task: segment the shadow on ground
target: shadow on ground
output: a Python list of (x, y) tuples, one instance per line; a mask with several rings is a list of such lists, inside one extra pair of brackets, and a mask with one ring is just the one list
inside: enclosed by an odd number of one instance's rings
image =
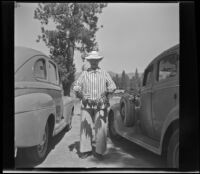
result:
[(80, 156), (80, 141), (75, 141), (74, 143), (68, 146), (70, 151), (74, 151), (75, 150), (77, 155)]
[[(37, 162), (32, 161), (27, 158), (25, 153), (24, 150), (20, 149), (19, 149), (17, 153), (17, 156), (15, 160), (15, 167), (16, 169), (25, 168), (33, 168), (38, 165), (40, 164), (46, 159), (46, 157), (43, 161)], [(50, 142), (47, 154), (47, 156), (45, 157), (49, 156), (48, 155), (56, 146), (62, 139), (64, 137), (65, 133), (69, 131), (69, 127), (67, 125), (59, 134), (54, 137), (53, 138)]]
[[(107, 153), (104, 155), (103, 160), (99, 161), (99, 160), (93, 157), (85, 160), (88, 160), (93, 163), (96, 163), (98, 167), (98, 165), (105, 166), (109, 166), (107, 167), (113, 166), (117, 168), (121, 168), (125, 167), (132, 168), (166, 168), (166, 166), (164, 160), (159, 156), (143, 148), (142, 148), (135, 144), (121, 137), (120, 141), (111, 141), (109, 138)], [(80, 143), (79, 141), (75, 141), (74, 143), (68, 146), (69, 150), (71, 151), (75, 151), (78, 156), (80, 155), (79, 146), (80, 148)]]
[(102, 162), (106, 164), (111, 164), (116, 163), (120, 164), (117, 166), (121, 167), (146, 168), (155, 168), (166, 168), (165, 162), (160, 156), (153, 153), (123, 138), (122, 137), (119, 141), (109, 139), (112, 141), (111, 145), (112, 146), (108, 148), (108, 152), (105, 156), (105, 160), (103, 161)]

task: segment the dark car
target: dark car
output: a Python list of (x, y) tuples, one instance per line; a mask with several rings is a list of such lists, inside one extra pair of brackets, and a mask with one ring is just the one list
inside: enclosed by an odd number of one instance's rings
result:
[(109, 128), (110, 134), (112, 138), (119, 138), (119, 135), (151, 151), (157, 154), (161, 155), (166, 156), (167, 161), (169, 167), (177, 168), (179, 165), (179, 44), (178, 44), (165, 51), (155, 58), (147, 67), (144, 72), (143, 84), (140, 90), (139, 95), (126, 95), (122, 96), (120, 102), (112, 106), (109, 113)]

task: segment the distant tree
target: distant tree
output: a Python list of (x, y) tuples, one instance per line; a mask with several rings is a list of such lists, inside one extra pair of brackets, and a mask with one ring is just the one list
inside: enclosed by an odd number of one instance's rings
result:
[[(100, 29), (97, 25), (98, 19), (98, 14), (102, 13), (102, 9), (108, 5), (105, 3), (39, 3), (38, 7), (34, 10), (34, 18), (39, 20), (42, 24), (41, 31), (42, 34), (38, 36), (37, 43), (42, 39), (42, 40), (50, 50), (50, 57), (58, 63), (63, 85), (64, 91), (64, 95), (69, 95), (70, 91), (70, 87), (74, 80), (75, 66), (73, 61), (74, 51), (77, 50), (81, 52), (82, 54), (90, 51), (93, 49), (98, 47), (95, 34)], [(50, 21), (53, 21), (56, 25), (56, 30), (51, 30), (45, 29), (44, 26), (47, 26)]]
[(129, 84), (130, 88), (131, 89), (135, 89), (136, 87), (135, 81), (135, 77), (133, 76), (130, 80), (130, 86)]
[(125, 71), (123, 70), (121, 75), (120, 86), (121, 89), (124, 89), (125, 85)]
[(116, 83), (118, 90), (120, 87), (120, 78), (118, 74), (116, 74), (116, 78), (117, 84)]
[(140, 88), (142, 86), (143, 78), (144, 74), (142, 73), (140, 76)]
[(141, 77), (140, 79), (139, 74), (137, 69), (136, 67), (135, 74), (135, 83), (136, 87), (135, 85), (136, 89), (139, 89), (141, 86)]
[(129, 78), (127, 74), (126, 74), (124, 70), (122, 72), (121, 79), (121, 83), (120, 87), (125, 90), (128, 89), (129, 82)]
[(135, 74), (135, 78), (139, 78), (139, 76), (137, 68), (136, 67)]
[(129, 90), (130, 88), (130, 80), (128, 75), (126, 74), (125, 73), (126, 84), (126, 88), (124, 89)]
[(118, 90), (120, 87), (120, 79), (118, 74), (116, 74), (113, 78), (114, 81)]
[(142, 77), (139, 77), (138, 83), (138, 87), (141, 88), (142, 86)]

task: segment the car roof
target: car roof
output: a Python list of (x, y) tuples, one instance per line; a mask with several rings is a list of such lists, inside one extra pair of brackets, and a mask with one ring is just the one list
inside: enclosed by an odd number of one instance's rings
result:
[(164, 51), (157, 56), (150, 62), (145, 70), (150, 66), (156, 61), (166, 54), (170, 53), (171, 52), (175, 52), (173, 51), (179, 50), (179, 44), (177, 44), (173, 46)]
[(15, 46), (14, 54), (15, 56), (15, 73), (17, 69), (21, 66), (32, 57), (37, 55), (41, 55), (46, 57), (47, 58), (49, 57), (47, 56), (43, 53), (34, 49), (25, 47), (17, 46)]

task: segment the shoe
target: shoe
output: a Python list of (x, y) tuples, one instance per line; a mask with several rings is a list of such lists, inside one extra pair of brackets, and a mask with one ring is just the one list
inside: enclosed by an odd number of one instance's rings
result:
[(93, 154), (94, 157), (100, 160), (103, 160), (103, 155), (101, 154), (99, 154), (95, 152)]
[(91, 155), (91, 152), (84, 152), (82, 153), (78, 156), (82, 159), (84, 159)]

